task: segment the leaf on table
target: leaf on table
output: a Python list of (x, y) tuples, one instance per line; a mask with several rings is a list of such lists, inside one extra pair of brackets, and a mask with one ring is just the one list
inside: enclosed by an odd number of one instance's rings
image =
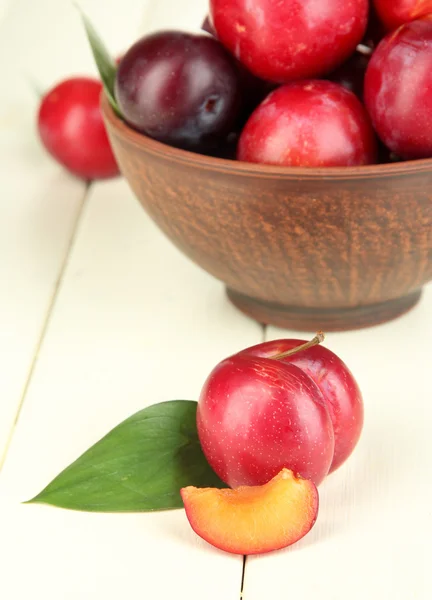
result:
[(81, 14), (89, 43), (106, 93), (111, 105), (117, 114), (121, 116), (119, 108), (115, 98), (114, 89), (114, 85), (116, 73), (116, 66), (114, 60), (110, 55), (99, 35), (87, 16), (79, 9)]
[(99, 512), (140, 512), (175, 509), (183, 506), (179, 492), (181, 488), (191, 485), (199, 487), (226, 487), (209, 466), (201, 449), (196, 428), (196, 415), (197, 403), (193, 401), (175, 400), (151, 406), (135, 414), (116, 427), (62, 472), (39, 494), (27, 503), (43, 503), (69, 509)]

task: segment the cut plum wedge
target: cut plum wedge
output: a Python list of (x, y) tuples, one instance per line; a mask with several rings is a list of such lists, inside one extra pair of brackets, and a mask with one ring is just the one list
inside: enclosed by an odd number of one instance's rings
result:
[(295, 476), (291, 470), (283, 469), (279, 474), (262, 486), (245, 486), (234, 489), (225, 489), (186, 487), (180, 490), (189, 522), (193, 530), (207, 542), (220, 549), (230, 553), (247, 555), (264, 553), (284, 548), (293, 544), (307, 534), (313, 526), (317, 517), (319, 501), (317, 488), (312, 482)]

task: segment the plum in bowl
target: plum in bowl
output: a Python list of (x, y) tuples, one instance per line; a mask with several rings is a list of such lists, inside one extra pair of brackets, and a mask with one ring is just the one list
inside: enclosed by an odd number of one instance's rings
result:
[(247, 163), (202, 155), (165, 145), (136, 131), (115, 115), (107, 99), (102, 97), (102, 109), (108, 133), (121, 170), (145, 210), (172, 242), (197, 264), (225, 284), (229, 298), (237, 307), (257, 321), (298, 330), (346, 330), (374, 325), (395, 318), (413, 307), (420, 298), (422, 287), (432, 279), (432, 159), (412, 160), (399, 163), (349, 167), (303, 168)]

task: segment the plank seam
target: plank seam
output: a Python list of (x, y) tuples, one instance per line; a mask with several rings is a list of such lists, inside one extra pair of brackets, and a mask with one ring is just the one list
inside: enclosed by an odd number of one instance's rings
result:
[(65, 251), (46, 312), (35, 348), (32, 360), (30, 364), (16, 412), (14, 421), (12, 425), (3, 451), (0, 455), (0, 472), (4, 466), (12, 441), (24, 404), (26, 396), (30, 386), (33, 375), (35, 371), (40, 352), (50, 323), (51, 318), (58, 296), (71, 253), (74, 247), (86, 203), (91, 187), (91, 182), (87, 182), (80, 203), (77, 215), (74, 222), (71, 235)]

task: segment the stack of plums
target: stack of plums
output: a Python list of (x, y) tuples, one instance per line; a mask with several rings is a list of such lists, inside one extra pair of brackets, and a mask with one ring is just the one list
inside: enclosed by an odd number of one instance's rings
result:
[(308, 167), (353, 166), (398, 160), (432, 158), (432, 0), (352, 0), (344, 2), (334, 0), (210, 0), (209, 16), (200, 35), (176, 31), (163, 31), (142, 38), (127, 51), (119, 65), (115, 86), (116, 99), (124, 120), (135, 129), (161, 142), (195, 152), (256, 163)]

